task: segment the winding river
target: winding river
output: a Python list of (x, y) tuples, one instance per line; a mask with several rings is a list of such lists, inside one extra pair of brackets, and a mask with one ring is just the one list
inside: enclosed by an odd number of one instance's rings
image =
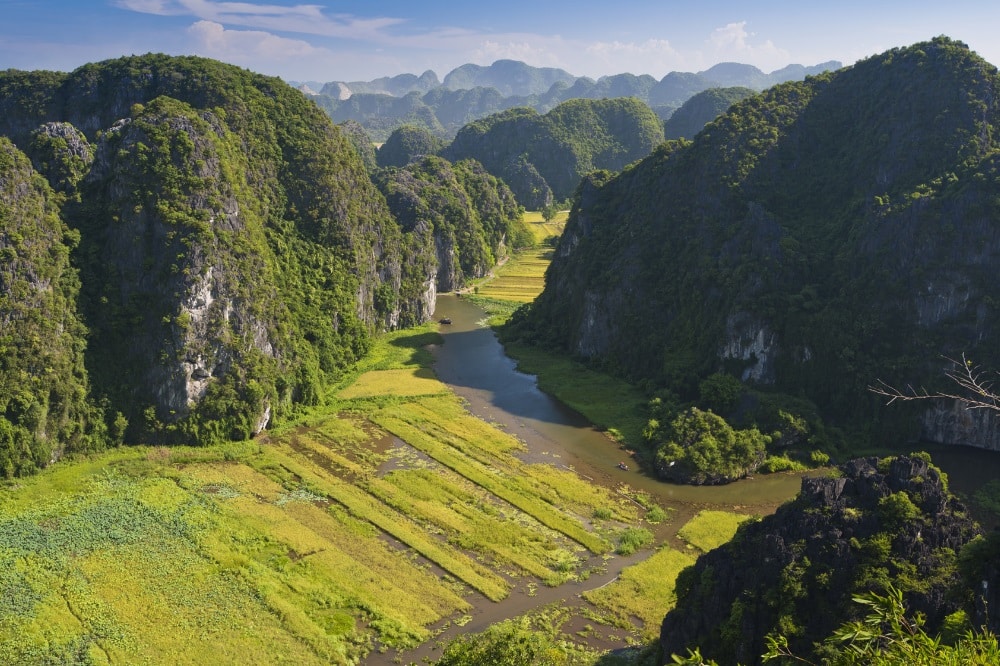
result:
[[(626, 459), (618, 445), (588, 423), (586, 419), (539, 389), (533, 376), (518, 372), (515, 362), (506, 355), (491, 329), (485, 324), (486, 314), (478, 306), (454, 294), (438, 295), (436, 317), (452, 321), (441, 326), (443, 343), (433, 348), (436, 375), (468, 403), (468, 409), (479, 418), (495, 423), (526, 443), (525, 460), (564, 466), (599, 484), (613, 488), (623, 483), (649, 493), (664, 507), (672, 510), (672, 520), (656, 529), (657, 541), (683, 549), (676, 532), (699, 510), (709, 507), (765, 516), (799, 492), (803, 473), (762, 475), (728, 485), (697, 487), (662, 483), (642, 470), (621, 471), (617, 463)], [(623, 568), (638, 561), (648, 553), (638, 553), (629, 557), (615, 557), (607, 562), (607, 567), (584, 582), (568, 582), (556, 588), (515, 589), (508, 598), (496, 604), (474, 594), (468, 599), (474, 606), (471, 621), (461, 627), (453, 626), (435, 639), (403, 654), (373, 653), (366, 660), (367, 664), (423, 663), (441, 656), (437, 646), (460, 633), (478, 633), (494, 623), (549, 604), (574, 605), (584, 603), (579, 597), (581, 591), (597, 588), (614, 580)], [(934, 451), (935, 462), (952, 476), (952, 487), (971, 494), (987, 480), (1000, 477), (1000, 456), (994, 453), (958, 447)], [(600, 643), (609, 648), (625, 645), (625, 636), (606, 635)]]
[(639, 470), (623, 471), (616, 467), (625, 455), (614, 442), (593, 427), (581, 416), (538, 388), (534, 376), (517, 371), (515, 362), (505, 354), (494, 333), (485, 325), (485, 313), (472, 303), (453, 294), (438, 296), (436, 316), (450, 319), (453, 323), (440, 327), (445, 342), (435, 349), (435, 371), (440, 379), (467, 401), (471, 412), (482, 419), (497, 423), (527, 444), (527, 459), (565, 465), (603, 485), (614, 486), (622, 482), (648, 492), (666, 506), (681, 504), (727, 508), (740, 507), (749, 513), (784, 502), (799, 491), (801, 474), (766, 475), (722, 486), (693, 486), (666, 484)]

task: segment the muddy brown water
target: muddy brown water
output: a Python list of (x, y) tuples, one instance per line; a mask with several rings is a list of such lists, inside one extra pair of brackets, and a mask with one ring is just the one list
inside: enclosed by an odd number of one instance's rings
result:
[[(614, 489), (622, 484), (647, 492), (672, 513), (670, 522), (655, 529), (658, 542), (685, 549), (675, 533), (700, 509), (720, 509), (766, 516), (799, 492), (803, 473), (763, 475), (723, 486), (699, 487), (663, 483), (636, 466), (612, 440), (592, 426), (585, 418), (538, 388), (535, 377), (518, 371), (486, 323), (486, 315), (478, 306), (454, 294), (439, 294), (435, 318), (446, 318), (452, 323), (440, 325), (444, 343), (433, 348), (436, 375), (466, 401), (470, 412), (521, 439), (526, 445), (525, 460), (545, 462), (569, 468), (598, 484)], [(440, 656), (440, 645), (457, 635), (482, 631), (494, 623), (552, 604), (575, 606), (585, 604), (579, 594), (614, 581), (622, 569), (643, 559), (649, 550), (629, 557), (613, 556), (585, 581), (567, 583), (553, 589), (519, 580), (508, 599), (494, 603), (476, 595), (469, 596), (472, 620), (461, 627), (452, 625), (435, 638), (408, 652), (372, 653), (365, 664), (429, 663)], [(1000, 478), (1000, 455), (959, 446), (931, 451), (936, 463), (952, 476), (952, 487), (970, 495), (990, 478)], [(627, 635), (603, 627), (604, 635), (590, 641), (595, 647), (614, 648), (627, 645)], [(632, 470), (623, 472), (617, 464), (626, 459)]]

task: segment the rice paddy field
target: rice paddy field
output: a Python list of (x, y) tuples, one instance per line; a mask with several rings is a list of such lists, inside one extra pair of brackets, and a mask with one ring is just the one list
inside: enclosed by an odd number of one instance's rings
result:
[[(579, 618), (624, 632), (638, 646), (651, 640), (672, 602), (675, 575), (694, 560), (694, 553), (731, 537), (740, 516), (705, 511), (679, 531), (695, 551), (654, 542), (643, 524), (650, 502), (627, 491), (594, 484), (566, 468), (522, 461), (523, 442), (471, 415), (453, 393), (433, 375), (427, 344), (441, 341), (434, 324), (384, 336), (361, 366), (331, 391), (325, 407), (257, 440), (208, 448), (130, 447), (55, 464), (40, 474), (0, 486), (0, 664), (321, 664), (402, 663), (408, 651), (470, 621), (475, 613), (513, 598), (529, 598), (607, 570), (609, 559), (637, 534), (649, 535), (636, 559), (608, 584), (583, 594), (582, 608), (559, 610), (560, 623)], [(584, 631), (565, 638), (586, 646), (590, 640)]]
[[(561, 211), (551, 221), (545, 221), (539, 213), (526, 212), (524, 218), (535, 239), (535, 246), (518, 252), (505, 263), (494, 270), (494, 275), (479, 282), (474, 288), (475, 298), (480, 302), (486, 304), (493, 300), (493, 309), (510, 310), (519, 305), (533, 301), (541, 292), (544, 287), (544, 274), (551, 260), (555, 243), (565, 226), (569, 211)], [(506, 308), (496, 302), (507, 303)]]

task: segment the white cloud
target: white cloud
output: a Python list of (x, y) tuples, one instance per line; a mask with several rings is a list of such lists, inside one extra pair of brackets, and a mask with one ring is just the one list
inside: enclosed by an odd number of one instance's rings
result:
[(482, 42), (481, 46), (473, 52), (471, 62), (487, 65), (497, 60), (502, 59), (518, 60), (531, 63), (535, 66), (562, 67), (563, 63), (559, 57), (545, 46), (522, 39), (518, 41), (497, 41), (489, 40)]
[(754, 65), (766, 71), (786, 65), (791, 61), (789, 52), (779, 48), (771, 40), (765, 40), (762, 44), (756, 45), (750, 42), (755, 35), (746, 31), (747, 21), (742, 21), (728, 24), (713, 31), (706, 42), (709, 49), (708, 59), (713, 62), (726, 61), (735, 61)]
[(247, 66), (263, 59), (286, 61), (302, 58), (331, 55), (326, 49), (314, 47), (306, 41), (284, 38), (264, 31), (230, 30), (216, 22), (201, 20), (191, 25), (186, 31), (194, 39), (198, 53), (205, 56)]
[(345, 14), (324, 15), (322, 6), (305, 4), (288, 6), (237, 2), (218, 2), (211, 0), (118, 0), (118, 6), (133, 11), (158, 15), (189, 16), (202, 20), (228, 25), (263, 29), (268, 31), (287, 32), (363, 40), (390, 40), (386, 29), (405, 22), (405, 19), (387, 17), (361, 18)]
[(119, 0), (114, 4), (120, 8), (137, 12), (165, 16), (179, 14), (178, 9), (172, 0)]

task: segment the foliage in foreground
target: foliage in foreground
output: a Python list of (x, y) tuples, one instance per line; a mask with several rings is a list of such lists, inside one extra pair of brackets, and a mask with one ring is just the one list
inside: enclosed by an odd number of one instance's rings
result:
[[(884, 596), (873, 592), (854, 597), (854, 602), (868, 609), (868, 614), (861, 620), (846, 623), (836, 630), (825, 642), (827, 653), (822, 662), (828, 666), (989, 666), (1000, 663), (1000, 650), (996, 636), (987, 632), (968, 631), (952, 643), (946, 642), (941, 635), (929, 635), (924, 628), (924, 619), (918, 614), (909, 617), (906, 611), (901, 590), (890, 587)], [(763, 656), (763, 660), (782, 663), (816, 664), (795, 654), (788, 648), (787, 639), (783, 636), (768, 639), (768, 650)], [(692, 649), (686, 657), (672, 655), (672, 663), (682, 666), (710, 666), (717, 662), (704, 660), (698, 649)]]

